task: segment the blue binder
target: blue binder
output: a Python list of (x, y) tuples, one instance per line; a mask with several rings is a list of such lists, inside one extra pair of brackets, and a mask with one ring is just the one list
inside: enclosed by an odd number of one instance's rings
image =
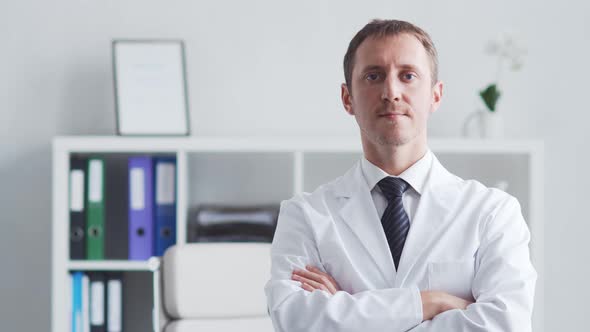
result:
[(176, 199), (177, 195), (176, 191), (176, 158), (172, 157), (158, 157), (154, 159), (154, 197), (155, 219), (154, 243), (156, 256), (163, 256), (166, 249), (176, 243)]
[(82, 286), (83, 272), (75, 272), (71, 274), (72, 286), (72, 300), (71, 332), (83, 332), (82, 311)]
[(129, 244), (128, 252), (130, 260), (147, 260), (153, 255), (154, 251), (154, 234), (153, 236), (154, 226), (153, 191), (153, 178), (152, 165), (153, 161), (151, 157), (140, 157), (129, 157)]

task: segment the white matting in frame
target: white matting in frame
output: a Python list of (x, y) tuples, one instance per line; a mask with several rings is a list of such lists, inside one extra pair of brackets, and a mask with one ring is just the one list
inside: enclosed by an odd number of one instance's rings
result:
[(185, 70), (184, 45), (182, 41), (154, 41), (115, 40), (113, 44), (113, 60), (117, 117), (117, 134), (122, 135), (189, 135), (188, 105)]

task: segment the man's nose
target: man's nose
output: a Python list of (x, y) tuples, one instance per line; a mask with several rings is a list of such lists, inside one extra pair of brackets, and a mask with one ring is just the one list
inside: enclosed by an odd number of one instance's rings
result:
[(396, 101), (400, 101), (401, 91), (401, 82), (391, 75), (389, 75), (387, 79), (384, 81), (382, 95), (382, 99), (391, 102)]

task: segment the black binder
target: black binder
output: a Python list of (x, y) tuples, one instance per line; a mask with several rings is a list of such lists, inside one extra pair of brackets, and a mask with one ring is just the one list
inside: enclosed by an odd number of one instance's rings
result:
[(85, 233), (86, 221), (86, 203), (85, 199), (87, 190), (86, 186), (87, 180), (87, 162), (86, 158), (75, 156), (70, 157), (70, 171), (69, 182), (70, 192), (69, 196), (70, 216), (70, 259), (76, 260), (85, 259), (86, 255), (86, 237)]
[(123, 155), (110, 155), (105, 158), (106, 167), (105, 172), (105, 259), (113, 259), (128, 260), (128, 231), (129, 227), (128, 218), (128, 157)]

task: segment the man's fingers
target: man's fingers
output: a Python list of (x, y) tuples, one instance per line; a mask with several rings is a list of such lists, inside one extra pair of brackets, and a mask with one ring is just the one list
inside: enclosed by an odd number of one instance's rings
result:
[(319, 289), (327, 291), (332, 294), (334, 294), (340, 290), (339, 286), (335, 280), (328, 274), (315, 267), (308, 265), (305, 270), (297, 270), (293, 271), (292, 280), (303, 281), (315, 289)]
[(309, 265), (305, 267), (307, 268), (306, 269), (310, 271), (330, 278), (332, 277), (328, 274), (324, 272), (318, 268), (314, 266)]
[(305, 267), (311, 271), (320, 275), (322, 279), (323, 278), (327, 278), (328, 280), (331, 284), (332, 288), (334, 288), (334, 292), (340, 290), (340, 287), (334, 278), (332, 278), (332, 276), (326, 273), (314, 266), (309, 265)]
[(328, 274), (312, 266), (306, 266), (306, 270), (295, 270), (294, 273), (323, 284), (327, 286), (333, 283), (333, 286), (337, 286), (336, 281)]
[(317, 281), (307, 278), (294, 274), (292, 278), (293, 280), (301, 282), (302, 284), (306, 284), (314, 289), (318, 289), (322, 290), (324, 288), (322, 284), (317, 282)]
[(314, 281), (320, 283), (322, 282), (322, 277), (320, 274), (313, 272), (305, 270), (295, 270), (293, 273), (295, 274)]
[(305, 278), (306, 282), (316, 289), (324, 290), (332, 294), (334, 294), (336, 291), (331, 283), (328, 278), (324, 276), (317, 273), (312, 272), (303, 270), (299, 270), (294, 272), (294, 276)]
[(305, 290), (311, 292), (315, 290), (315, 289), (308, 284), (304, 282), (302, 282), (302, 286), (301, 287)]

